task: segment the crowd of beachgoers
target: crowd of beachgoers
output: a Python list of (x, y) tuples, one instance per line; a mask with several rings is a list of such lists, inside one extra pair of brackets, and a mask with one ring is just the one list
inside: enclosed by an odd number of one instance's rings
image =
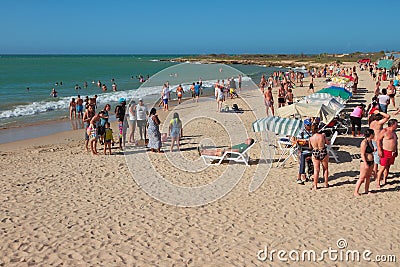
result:
[[(371, 79), (375, 82), (374, 96), (367, 105), (359, 102), (349, 116), (352, 136), (365, 138), (361, 143), (360, 152), (361, 157), (360, 176), (354, 194), (359, 195), (358, 191), (362, 183), (365, 182), (365, 193), (369, 192), (370, 177), (375, 178), (378, 188), (386, 184), (390, 168), (397, 156), (397, 137), (395, 131), (397, 127), (397, 120), (390, 117), (400, 113), (395, 102), (396, 91), (399, 81), (396, 77), (399, 73), (399, 67), (390, 69), (378, 68), (376, 63), (364, 62), (352, 67), (343, 67), (338, 63), (327, 64), (321, 69), (313, 68), (309, 70), (297, 68), (285, 72), (277, 71), (268, 77), (262, 75), (259, 85), (264, 101), (267, 116), (274, 116), (276, 109), (296, 103), (300, 98), (295, 96), (297, 87), (304, 87), (304, 80), (306, 76), (309, 95), (315, 93), (314, 79), (322, 78), (331, 84), (340, 86), (354, 95), (359, 94), (357, 71), (368, 71)], [(169, 123), (168, 134), (161, 134), (159, 127), (161, 123), (157, 113), (157, 105), (151, 108), (147, 107), (142, 98), (138, 99), (138, 104), (133, 99), (127, 104), (126, 99), (121, 98), (114, 110), (117, 121), (118, 129), (115, 137), (109, 121), (111, 105), (107, 103), (102, 110), (96, 112), (97, 106), (97, 97), (82, 99), (78, 94), (77, 99), (73, 98), (69, 107), (71, 119), (76, 117), (84, 122), (85, 136), (85, 149), (94, 155), (98, 155), (97, 147), (98, 143), (102, 146), (104, 154), (111, 153), (114, 143), (118, 143), (121, 150), (125, 148), (126, 144), (135, 146), (139, 144), (154, 152), (161, 152), (162, 145), (169, 136), (171, 140), (170, 152), (176, 146), (180, 150), (180, 141), (183, 136), (182, 122), (177, 112), (173, 113), (173, 118)], [(329, 173), (328, 168), (329, 154), (326, 148), (330, 145), (329, 135), (323, 131), (325, 124), (317, 117), (304, 118), (304, 125), (299, 135), (289, 137), (297, 148), (299, 161), (298, 184), (305, 184), (312, 175), (313, 189), (317, 189), (321, 164), (324, 180), (324, 186), (329, 187)], [(238, 98), (242, 88), (242, 75), (236, 77), (230, 77), (225, 80), (217, 80), (214, 85), (214, 93), (218, 112), (224, 112), (223, 103), (228, 99)], [(158, 108), (168, 112), (172, 94), (176, 95), (177, 105), (181, 104), (182, 99), (185, 92), (181, 84), (173, 89), (167, 81), (162, 87)], [(202, 79), (189, 86), (192, 102), (198, 102), (203, 93)], [(361, 134), (362, 117), (368, 118), (368, 128)], [(387, 88), (381, 88), (381, 82), (390, 80)], [(347, 83), (337, 84), (337, 78), (344, 78)], [(393, 105), (394, 110), (392, 114), (388, 114), (388, 105)], [(105, 87), (98, 81), (98, 87)], [(310, 175), (306, 175), (306, 165)], [(273, 99), (277, 95), (277, 104)]]
[[(92, 97), (87, 96), (84, 100), (79, 94), (76, 98), (72, 98), (69, 104), (69, 116), (71, 120), (77, 119), (83, 122), (83, 127), (85, 131), (85, 149), (94, 155), (98, 155), (97, 147), (98, 143), (104, 147), (104, 154), (111, 153), (111, 147), (118, 143), (121, 150), (125, 148), (126, 144), (132, 145), (145, 144), (152, 151), (161, 152), (162, 140), (169, 136), (173, 141), (171, 147), (171, 152), (175, 143), (179, 151), (179, 142), (182, 137), (182, 124), (179, 118), (179, 114), (175, 112), (173, 120), (170, 123), (170, 128), (167, 136), (161, 134), (159, 128), (160, 122), (158, 118), (156, 105), (150, 109), (144, 102), (143, 98), (139, 98), (137, 103), (133, 99), (128, 102), (125, 98), (119, 99), (118, 103), (114, 109), (115, 116), (118, 123), (117, 142), (114, 142), (114, 134), (110, 123), (111, 107), (110, 103), (105, 104), (104, 108), (98, 111), (98, 98), (96, 94)], [(202, 79), (193, 83), (189, 88), (189, 92), (185, 92), (181, 84), (172, 89), (167, 81), (162, 87), (160, 99), (158, 104), (158, 108), (162, 107), (162, 111), (169, 111), (169, 103), (175, 94), (178, 106), (180, 104), (185, 93), (189, 93), (193, 102), (199, 102), (199, 98), (203, 95), (203, 88)], [(222, 103), (228, 98), (232, 99), (239, 97), (237, 92), (241, 93), (242, 75), (238, 75), (238, 78), (231, 77), (224, 80), (218, 80), (215, 84), (215, 98), (217, 102), (217, 111), (222, 111)], [(104, 90), (105, 85), (99, 81), (96, 85)], [(136, 131), (138, 131), (139, 138), (135, 138)]]
[[(391, 165), (393, 165), (398, 154), (398, 142), (396, 132), (398, 120), (390, 117), (397, 115), (400, 111), (395, 102), (396, 88), (399, 84), (399, 66), (390, 69), (380, 68), (376, 63), (367, 62), (358, 64), (358, 71), (369, 71), (370, 77), (375, 82), (374, 95), (367, 106), (363, 103), (357, 103), (350, 115), (351, 127), (351, 133), (353, 137), (363, 137), (360, 148), (361, 161), (360, 166), (360, 176), (353, 194), (359, 196), (360, 185), (365, 182), (365, 193), (370, 193), (369, 187), (371, 176), (375, 181), (378, 189), (386, 184)], [(312, 162), (310, 167), (313, 184), (313, 189), (317, 189), (321, 164), (324, 180), (324, 186), (329, 188), (329, 173), (328, 169), (329, 155), (327, 148), (331, 143), (324, 131), (325, 124), (321, 123), (321, 118), (315, 117), (309, 117), (304, 119), (304, 126), (298, 136), (290, 137), (293, 141), (292, 145), (297, 147), (299, 162), (299, 168), (297, 183), (302, 184), (309, 180), (305, 171), (306, 161)], [(275, 109), (294, 103), (293, 89), (296, 85), (303, 86), (304, 72), (290, 71), (286, 73), (276, 72), (267, 79), (262, 76), (259, 86), (264, 98), (267, 117), (271, 112), (274, 116)], [(310, 77), (309, 92), (314, 93), (314, 78), (324, 78), (330, 82), (335, 77), (345, 77), (350, 82), (342, 86), (356, 96), (359, 92), (358, 83), (357, 66), (343, 68), (335, 62), (319, 70), (315, 68), (305, 73)], [(361, 130), (363, 116), (367, 118), (368, 127), (362, 135)], [(277, 87), (278, 104), (275, 105), (272, 90)], [(381, 88), (381, 82), (390, 80), (387, 88)], [(392, 103), (394, 111), (388, 115), (388, 107)]]

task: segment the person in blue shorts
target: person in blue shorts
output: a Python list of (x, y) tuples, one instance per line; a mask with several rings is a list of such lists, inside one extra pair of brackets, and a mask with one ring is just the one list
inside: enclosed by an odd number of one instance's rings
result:
[(194, 87), (194, 93), (196, 98), (196, 102), (200, 101), (199, 100), (200, 93), (201, 87), (199, 82), (197, 82)]

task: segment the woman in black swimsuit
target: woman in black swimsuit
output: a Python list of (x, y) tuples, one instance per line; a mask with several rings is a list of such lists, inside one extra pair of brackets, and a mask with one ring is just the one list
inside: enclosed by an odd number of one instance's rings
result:
[(326, 146), (330, 144), (325, 135), (325, 134), (318, 132), (319, 130), (317, 125), (313, 124), (311, 128), (313, 135), (310, 139), (309, 145), (312, 150), (312, 158), (314, 169), (313, 189), (318, 189), (317, 185), (318, 183), (320, 170), (320, 166), (322, 163), (323, 176), (324, 178), (325, 188), (329, 187), (328, 180), (329, 175), (328, 170), (328, 164), (329, 158)]
[(355, 196), (360, 196), (359, 191), (361, 185), (365, 180), (365, 194), (369, 193), (370, 178), (372, 174), (374, 162), (374, 155), (373, 157), (374, 148), (372, 144), (372, 141), (374, 137), (374, 130), (370, 129), (367, 129), (364, 134), (365, 138), (362, 142), (360, 146), (361, 154), (360, 173), (360, 177), (356, 184), (356, 187), (354, 193)]

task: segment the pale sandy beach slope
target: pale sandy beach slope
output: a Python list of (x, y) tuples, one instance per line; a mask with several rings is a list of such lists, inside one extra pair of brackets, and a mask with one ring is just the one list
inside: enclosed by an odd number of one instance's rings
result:
[[(248, 191), (258, 167), (261, 141), (250, 152), (251, 162), (250, 167), (226, 162), (219, 166), (212, 166), (197, 172), (186, 171), (179, 166), (193, 160), (193, 166), (201, 163), (196, 148), (205, 136), (220, 146), (227, 146), (241, 141), (247, 135), (260, 140), (260, 136), (251, 132), (251, 124), (256, 118), (265, 114), (261, 92), (244, 88), (241, 99), (228, 100), (229, 107), (235, 102), (244, 110), (243, 114), (217, 114), (215, 100), (205, 97), (197, 104), (189, 100), (175, 109), (181, 116), (185, 125), (182, 153), (147, 154), (143, 148), (130, 148), (130, 160), (120, 154), (94, 157), (83, 151), (83, 131), (71, 131), (36, 139), (0, 145), (1, 172), (0, 187), (0, 266), (47, 266), (51, 265), (82, 266), (264, 266), (276, 265), (315, 266), (315, 262), (282, 262), (277, 259), (262, 261), (256, 255), (267, 246), (269, 250), (314, 250), (319, 253), (330, 248), (338, 250), (337, 241), (344, 238), (347, 243), (345, 250), (371, 250), (373, 259), (376, 255), (396, 255), (400, 262), (400, 238), (399, 234), (400, 194), (398, 190), (400, 169), (399, 159), (392, 168), (387, 185), (377, 192), (375, 182), (370, 185), (375, 194), (353, 197), (353, 192), (359, 173), (359, 146), (361, 139), (348, 136), (339, 136), (336, 142), (341, 163), (330, 162), (330, 188), (311, 192), (311, 184), (296, 185), (297, 164), (291, 160), (282, 168), (272, 168), (259, 188), (253, 192)], [(191, 187), (206, 185), (217, 179), (227, 171), (232, 171), (234, 178), (239, 176), (236, 186), (225, 196), (211, 203), (197, 207), (181, 207), (165, 204), (146, 194), (133, 178), (127, 164), (144, 155), (153, 167), (148, 170), (150, 182), (155, 173), (161, 173), (166, 180), (178, 185)], [(359, 71), (360, 91), (349, 104), (350, 109), (357, 102), (371, 99), (374, 83), (367, 72)], [(332, 266), (392, 266), (396, 264), (361, 261), (357, 262), (333, 261), (326, 257), (321, 264)], [(172, 112), (159, 111), (162, 122), (168, 122)], [(307, 87), (295, 88), (295, 96), (307, 95)], [(316, 91), (326, 84), (321, 77), (316, 80)], [(196, 115), (197, 119), (185, 122), (185, 114)], [(217, 119), (210, 121), (207, 114), (213, 114)], [(160, 190), (165, 197), (169, 192)]]

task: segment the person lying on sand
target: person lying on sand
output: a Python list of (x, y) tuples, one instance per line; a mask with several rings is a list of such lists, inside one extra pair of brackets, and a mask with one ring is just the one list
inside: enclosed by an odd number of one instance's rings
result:
[(241, 143), (237, 145), (232, 146), (230, 149), (222, 149), (218, 148), (214, 149), (198, 149), (200, 157), (201, 155), (214, 156), (221, 156), (226, 152), (237, 152), (241, 153), (243, 152), (250, 146), (254, 143), (254, 139), (250, 138), (247, 138), (244, 143)]

